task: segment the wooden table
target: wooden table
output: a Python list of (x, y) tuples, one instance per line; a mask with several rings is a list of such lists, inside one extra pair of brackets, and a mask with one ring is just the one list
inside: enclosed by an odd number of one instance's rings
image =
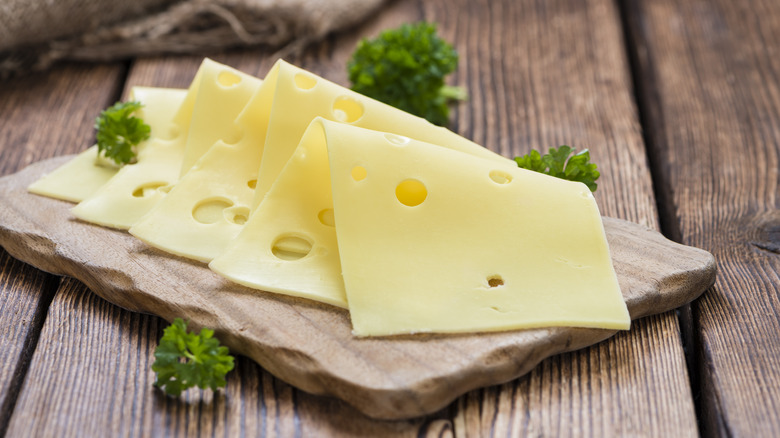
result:
[[(214, 435), (219, 436), (607, 436), (780, 435), (780, 277), (780, 214), (776, 208), (780, 151), (780, 2), (769, 0), (744, 1), (474, 0), (399, 0), (360, 27), (334, 37), (289, 60), (338, 83), (346, 84), (345, 62), (359, 38), (399, 24), (422, 19), (438, 22), (441, 34), (458, 48), (462, 60), (452, 82), (467, 86), (472, 98), (455, 109), (451, 129), (509, 157), (562, 144), (589, 148), (602, 173), (596, 196), (603, 213), (656, 228), (675, 240), (712, 251), (719, 263), (717, 284), (689, 307), (634, 322), (632, 329), (588, 349), (548, 359), (524, 377), (499, 386), (472, 391), (433, 416), (395, 422), (368, 420), (340, 401), (312, 396), (283, 383), (246, 358), (239, 358), (224, 392), (190, 391), (180, 399), (167, 398), (153, 388), (152, 355), (166, 322), (156, 317), (129, 312), (100, 299), (76, 280), (51, 276), (19, 262), (0, 249), (0, 436)], [(131, 85), (186, 87), (202, 56), (144, 58), (103, 65), (66, 64), (46, 73), (0, 82), (0, 175), (8, 175), (39, 159), (80, 151), (93, 141), (92, 122), (98, 111), (124, 96)], [(262, 78), (274, 61), (269, 51), (255, 49), (209, 55), (216, 59)]]

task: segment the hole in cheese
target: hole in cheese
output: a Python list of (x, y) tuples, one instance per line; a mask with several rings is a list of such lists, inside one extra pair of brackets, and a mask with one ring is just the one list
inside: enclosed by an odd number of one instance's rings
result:
[(227, 208), (231, 207), (233, 203), (224, 199), (208, 199), (200, 202), (193, 208), (192, 215), (195, 220), (204, 224), (212, 224), (218, 222), (223, 216), (223, 211)]
[(162, 182), (153, 182), (149, 183), (146, 183), (139, 186), (132, 192), (132, 197), (140, 198), (149, 196), (153, 194), (160, 188), (168, 185), (168, 183)]
[(257, 179), (252, 179), (247, 182), (247, 185), (249, 188), (254, 190), (256, 187), (257, 183)]
[(241, 82), (241, 77), (229, 71), (223, 71), (218, 75), (217, 80), (218, 84), (224, 87), (231, 87)]
[(352, 178), (356, 181), (360, 181), (366, 178), (367, 176), (367, 171), (364, 167), (360, 166), (356, 166), (352, 169), (351, 174)]
[(488, 174), (491, 180), (498, 184), (507, 184), (512, 181), (512, 176), (508, 173), (498, 170), (493, 170)]
[(358, 102), (352, 98), (343, 96), (336, 99), (334, 102), (332, 110), (334, 118), (338, 121), (346, 123), (353, 123), (360, 119), (364, 113), (363, 106)]
[(228, 145), (236, 145), (242, 138), (244, 134), (243, 130), (235, 126), (230, 132), (225, 134), (222, 139), (223, 142)]
[(309, 90), (313, 88), (317, 83), (316, 79), (310, 76), (303, 73), (299, 73), (294, 76), (294, 82), (296, 87), (302, 90)]
[(175, 140), (180, 134), (180, 128), (177, 124), (172, 124), (168, 126), (167, 131), (159, 132), (155, 132), (155, 136), (161, 140), (168, 141)]
[(488, 277), (488, 279), (487, 279), (489, 287), (493, 288), (497, 287), (502, 286), (504, 285), (504, 281), (500, 275), (495, 275)]
[(333, 209), (328, 208), (320, 211), (318, 215), (319, 220), (322, 224), (327, 226), (334, 227), (335, 223), (334, 213)]
[(228, 208), (224, 209), (225, 218), (228, 222), (236, 224), (241, 225), (245, 224), (248, 219), (249, 213), (249, 208), (242, 206), (235, 206), (237, 207)]
[(389, 133), (384, 134), (384, 135), (387, 141), (395, 145), (400, 146), (408, 144), (410, 140), (408, 137), (390, 133)]
[(419, 205), (427, 198), (427, 189), (423, 183), (414, 179), (407, 179), (397, 185), (395, 192), (397, 199), (404, 205), (411, 207)]
[(312, 243), (308, 240), (300, 236), (292, 235), (282, 235), (276, 239), (272, 245), (272, 254), (281, 260), (290, 261), (300, 260), (309, 254), (312, 248)]

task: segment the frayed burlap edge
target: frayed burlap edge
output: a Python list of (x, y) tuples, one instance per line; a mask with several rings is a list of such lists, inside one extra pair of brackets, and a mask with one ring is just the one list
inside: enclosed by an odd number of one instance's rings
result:
[(299, 51), (309, 44), (320, 40), (330, 33), (356, 25), (378, 9), (383, 0), (184, 0), (159, 13), (97, 30), (80, 36), (11, 50), (0, 55), (0, 78), (7, 78), (27, 72), (45, 70), (60, 60), (106, 61), (166, 53), (206, 53), (234, 47), (263, 46), (278, 49), (277, 56), (286, 56)]

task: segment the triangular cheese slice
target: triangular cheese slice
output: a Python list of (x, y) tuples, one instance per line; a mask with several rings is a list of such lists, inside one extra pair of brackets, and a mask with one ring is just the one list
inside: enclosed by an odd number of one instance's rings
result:
[[(424, 120), (349, 90), (283, 61), (279, 60), (270, 71), (263, 85), (236, 122), (243, 130), (243, 138), (231, 145), (219, 143), (213, 146), (157, 207), (130, 230), (133, 235), (153, 246), (178, 255), (207, 262), (225, 250), (227, 243), (237, 236), (249, 211), (253, 211), (275, 180), (297, 145), (310, 122), (317, 116), (332, 120), (349, 122), (357, 126), (386, 131), (439, 143), (480, 156), (502, 161), (506, 159), (446, 129), (432, 125)], [(247, 190), (248, 184), (258, 187), (255, 192)]]
[(300, 144), (259, 207), (253, 214), (236, 240), (232, 241), (224, 253), (216, 257), (209, 265), (212, 270), (233, 281), (254, 288), (294, 296), (307, 298), (346, 308), (347, 304), (342, 278), (334, 224), (327, 151), (322, 119), (316, 119), (304, 135)]
[(296, 148), (305, 129), (314, 118), (319, 117), (365, 128), (389, 132), (436, 144), (447, 144), (449, 148), (500, 161), (511, 161), (442, 127), (436, 126), (423, 119), (345, 88), (283, 61), (279, 61), (280, 71), (267, 136), (257, 179), (257, 187), (252, 205), (253, 210), (257, 207)]
[[(162, 199), (173, 184), (178, 181), (186, 151), (191, 156), (203, 151), (203, 144), (212, 145), (217, 139), (235, 137), (237, 128), (231, 123), (220, 123), (224, 120), (233, 121), (261, 81), (224, 65), (206, 59), (201, 66), (184, 102), (171, 123), (164, 131), (171, 134), (167, 137), (158, 137), (149, 141), (139, 150), (136, 164), (123, 166), (99, 191), (70, 210), (77, 218), (97, 224), (120, 229), (128, 229)], [(196, 146), (187, 146), (193, 142)]]
[(249, 206), (254, 195), (257, 170), (261, 157), (279, 69), (275, 65), (236, 120), (230, 124), (235, 125), (239, 135), (232, 145), (220, 139), (211, 147), (181, 179), (165, 198), (128, 230), (131, 234), (150, 245), (174, 254), (207, 262), (224, 249), (225, 245), (237, 235), (250, 213)]
[[(92, 146), (78, 155), (72, 160), (30, 185), (28, 190), (33, 193), (72, 202), (79, 202), (91, 196), (111, 178), (117, 173), (119, 167), (103, 164), (98, 159), (97, 146)], [(167, 130), (177, 110), (181, 105), (188, 90), (146, 87), (132, 87), (129, 100), (139, 101), (144, 105), (136, 114), (150, 125), (151, 131), (150, 141), (169, 135)], [(146, 147), (139, 144), (139, 148)]]
[(327, 136), (338, 246), (354, 332), (361, 337), (423, 332), (472, 332), (555, 326), (567, 326), (627, 329), (631, 322), (617, 282), (596, 201), (586, 186), (518, 168), (513, 165), (478, 158), (414, 140), (400, 146), (382, 134), (349, 127), (328, 127)]

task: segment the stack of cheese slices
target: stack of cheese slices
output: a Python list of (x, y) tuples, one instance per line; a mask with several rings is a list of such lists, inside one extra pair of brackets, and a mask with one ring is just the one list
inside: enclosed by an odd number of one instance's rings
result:
[(262, 81), (208, 59), (203, 62), (188, 90), (134, 87), (131, 98), (145, 105), (137, 114), (151, 127), (151, 138), (139, 146), (137, 163), (117, 169), (101, 166), (94, 146), (29, 187), (31, 192), (79, 203), (71, 211), (80, 220), (125, 230), (155, 248), (207, 263), (214, 272), (247, 287), (311, 299), (349, 309), (355, 335), (374, 336), (423, 332), (472, 332), (555, 326), (627, 329), (631, 322), (617, 282), (596, 202), (586, 186), (518, 168), (515, 163), (443, 128), (342, 87), (280, 60)]

